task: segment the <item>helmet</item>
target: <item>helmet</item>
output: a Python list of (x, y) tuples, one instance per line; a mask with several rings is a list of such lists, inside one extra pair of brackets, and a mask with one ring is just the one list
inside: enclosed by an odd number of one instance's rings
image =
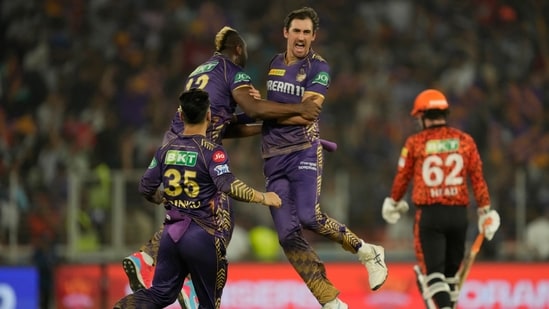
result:
[(411, 115), (415, 117), (427, 110), (435, 109), (442, 110), (446, 110), (450, 107), (447, 100), (443, 93), (437, 90), (433, 89), (428, 89), (421, 92), (416, 98), (414, 102), (413, 110), (411, 111)]

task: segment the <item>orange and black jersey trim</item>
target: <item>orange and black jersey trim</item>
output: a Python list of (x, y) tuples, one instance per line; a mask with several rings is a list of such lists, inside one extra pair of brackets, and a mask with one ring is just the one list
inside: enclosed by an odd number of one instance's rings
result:
[(434, 126), (408, 137), (401, 152), (398, 164), (398, 170), (392, 186), (391, 197), (397, 201), (403, 198), (409, 184), (413, 179), (412, 202), (416, 205), (431, 205), (436, 204), (469, 206), (469, 198), (467, 178), (470, 179), (475, 199), (479, 207), (490, 204), (490, 198), (486, 182), (483, 176), (481, 159), (475, 142), (471, 136), (460, 130), (446, 126)]

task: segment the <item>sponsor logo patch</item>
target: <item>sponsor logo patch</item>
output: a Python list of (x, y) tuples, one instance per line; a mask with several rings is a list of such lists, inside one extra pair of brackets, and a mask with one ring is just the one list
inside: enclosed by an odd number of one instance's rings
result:
[(220, 163), (225, 162), (226, 158), (226, 154), (222, 151), (220, 150), (218, 150), (214, 152), (212, 156), (212, 160), (216, 163)]
[(426, 143), (425, 147), (425, 151), (427, 154), (440, 153), (454, 152), (458, 150), (459, 148), (459, 139), (444, 139), (442, 140), (430, 140)]
[(320, 84), (327, 87), (330, 81), (330, 77), (328, 73), (326, 72), (319, 72), (315, 77), (312, 83), (315, 84), (315, 83)]
[(153, 157), (153, 158), (150, 163), (148, 167), (148, 169), (152, 169), (156, 167), (158, 164), (158, 163), (156, 159), (156, 158)]
[(219, 176), (223, 174), (229, 173), (230, 172), (229, 167), (227, 164), (223, 164), (221, 165), (217, 165), (214, 169), (215, 173), (216, 171), (217, 176)]
[(277, 76), (283, 76), (285, 75), (285, 71), (287, 70), (283, 69), (270, 69), (269, 73), (268, 74), (268, 75)]
[(198, 153), (197, 152), (189, 151), (172, 150), (168, 150), (164, 159), (164, 163), (168, 165), (177, 165), (193, 167), (196, 165)]
[(212, 62), (207, 62), (197, 67), (189, 76), (190, 77), (200, 74), (206, 73), (211, 71), (217, 66), (219, 62), (217, 61), (210, 61)]
[(248, 82), (252, 81), (251, 80), (250, 76), (247, 74), (243, 72), (240, 72), (236, 74), (234, 78), (234, 82), (232, 83)]

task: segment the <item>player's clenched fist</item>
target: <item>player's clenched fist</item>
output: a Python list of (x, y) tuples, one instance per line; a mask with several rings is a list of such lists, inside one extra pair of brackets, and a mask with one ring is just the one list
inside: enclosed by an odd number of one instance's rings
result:
[(270, 206), (278, 208), (280, 207), (282, 202), (279, 196), (274, 192), (265, 192), (267, 193), (263, 193), (263, 199), (260, 203), (267, 206)]

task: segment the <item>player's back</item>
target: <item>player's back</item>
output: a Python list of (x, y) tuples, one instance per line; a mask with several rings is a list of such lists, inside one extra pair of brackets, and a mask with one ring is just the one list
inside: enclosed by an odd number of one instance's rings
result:
[(160, 148), (157, 156), (160, 160), (160, 171), (166, 199), (167, 199), (166, 206), (171, 207), (175, 210), (196, 220), (208, 227), (215, 229), (217, 224), (216, 215), (217, 210), (212, 208), (210, 203), (216, 197), (221, 194), (211, 176), (213, 171), (212, 162), (215, 158), (220, 146), (215, 144), (204, 137), (200, 135), (193, 135), (187, 136), (179, 135), (167, 144)]
[[(209, 98), (211, 103), (212, 121), (212, 125), (208, 128), (207, 137), (216, 143), (221, 144), (224, 132), (231, 119), (236, 109), (237, 104), (232, 95), (232, 91), (239, 87), (251, 85), (251, 80), (241, 67), (232, 62), (227, 56), (216, 52), (212, 57), (197, 67), (194, 71), (190, 73), (184, 85), (184, 89), (198, 88), (208, 92)], [(183, 127), (183, 123), (179, 117), (178, 111), (172, 120), (171, 130), (176, 133), (182, 131)]]
[(467, 185), (467, 178), (471, 169), (477, 168), (481, 165), (475, 142), (468, 134), (455, 128), (444, 126), (436, 126), (424, 130), (411, 136), (407, 142), (407, 150), (414, 160), (414, 168), (413, 178), (414, 186), (412, 194), (412, 199), (415, 204), (420, 205), (440, 204), (447, 205), (458, 205), (465, 206), (469, 204), (469, 195)]

